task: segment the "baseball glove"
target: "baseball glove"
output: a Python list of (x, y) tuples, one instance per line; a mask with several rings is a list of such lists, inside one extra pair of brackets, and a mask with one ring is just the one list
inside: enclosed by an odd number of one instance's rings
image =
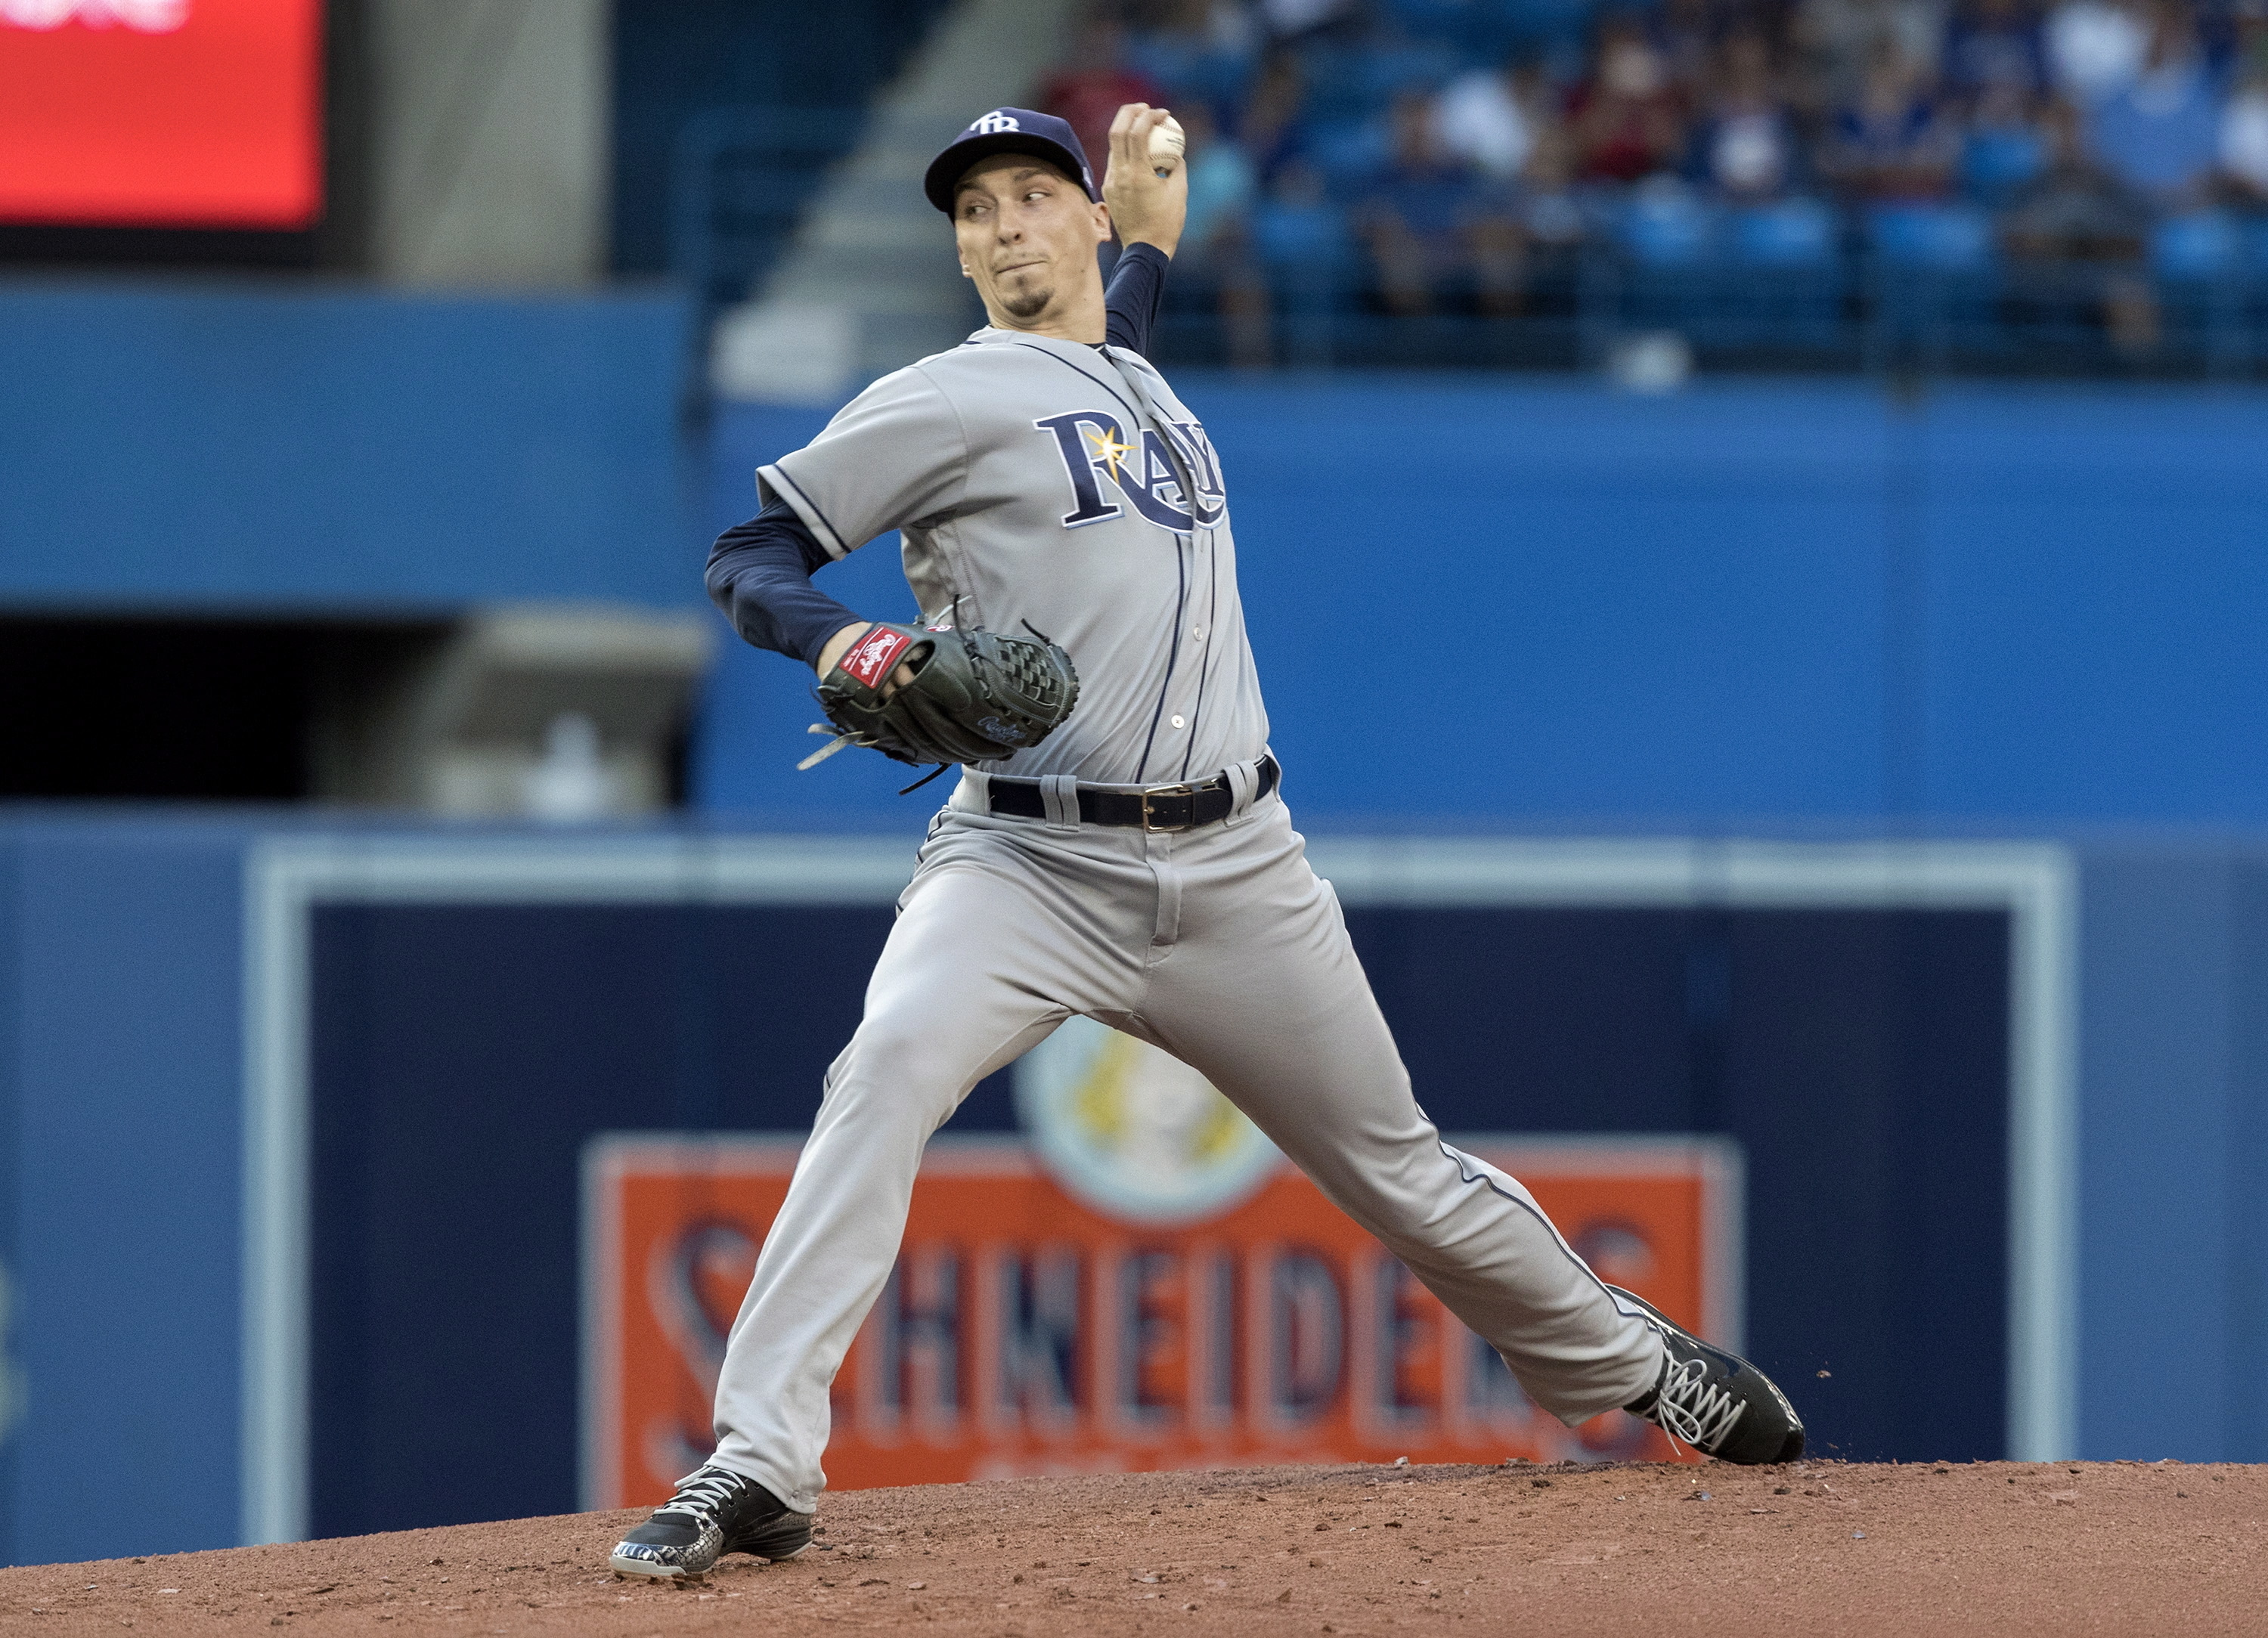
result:
[[(814, 691), (833, 727), (814, 724), (813, 731), (835, 733), (835, 741), (800, 765), (806, 768), (847, 744), (871, 746), (905, 764), (955, 764), (998, 760), (1041, 741), (1070, 715), (1079, 694), (1079, 679), (1069, 656), (1057, 645), (976, 629), (939, 629), (902, 624), (876, 624), (852, 643)], [(902, 665), (913, 670), (912, 680), (885, 697), (886, 683)]]

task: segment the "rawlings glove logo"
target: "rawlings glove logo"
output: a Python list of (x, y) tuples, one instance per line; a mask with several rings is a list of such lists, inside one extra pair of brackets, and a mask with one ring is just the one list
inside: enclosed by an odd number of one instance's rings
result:
[(900, 656), (912, 644), (910, 637), (887, 628), (878, 628), (855, 643), (838, 663), (843, 671), (869, 688), (879, 688)]

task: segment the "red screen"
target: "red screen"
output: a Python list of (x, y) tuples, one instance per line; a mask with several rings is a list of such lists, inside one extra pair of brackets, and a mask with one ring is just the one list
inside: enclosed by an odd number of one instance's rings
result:
[(321, 215), (321, 0), (0, 0), (0, 222), (302, 229)]

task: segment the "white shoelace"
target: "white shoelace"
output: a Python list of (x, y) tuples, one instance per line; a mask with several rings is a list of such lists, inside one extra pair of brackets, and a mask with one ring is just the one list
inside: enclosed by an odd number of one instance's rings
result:
[(1708, 1368), (1703, 1361), (1695, 1359), (1671, 1365), (1658, 1388), (1653, 1414), (1657, 1422), (1679, 1441), (1711, 1454), (1731, 1431), (1748, 1407), (1723, 1389), (1707, 1383)]
[(742, 1481), (737, 1474), (720, 1468), (704, 1467), (682, 1480), (670, 1501), (656, 1510), (656, 1517), (668, 1513), (715, 1522)]

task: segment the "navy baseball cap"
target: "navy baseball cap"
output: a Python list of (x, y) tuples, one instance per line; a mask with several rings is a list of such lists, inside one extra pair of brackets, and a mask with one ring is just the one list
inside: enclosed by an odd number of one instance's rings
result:
[(924, 193), (932, 203), (946, 215), (953, 215), (955, 187), (960, 178), (976, 160), (1001, 152), (1027, 153), (1042, 158), (1079, 180), (1091, 200), (1101, 200), (1078, 136), (1069, 122), (1055, 116), (1017, 107), (998, 107), (977, 118), (930, 164), (924, 177)]

